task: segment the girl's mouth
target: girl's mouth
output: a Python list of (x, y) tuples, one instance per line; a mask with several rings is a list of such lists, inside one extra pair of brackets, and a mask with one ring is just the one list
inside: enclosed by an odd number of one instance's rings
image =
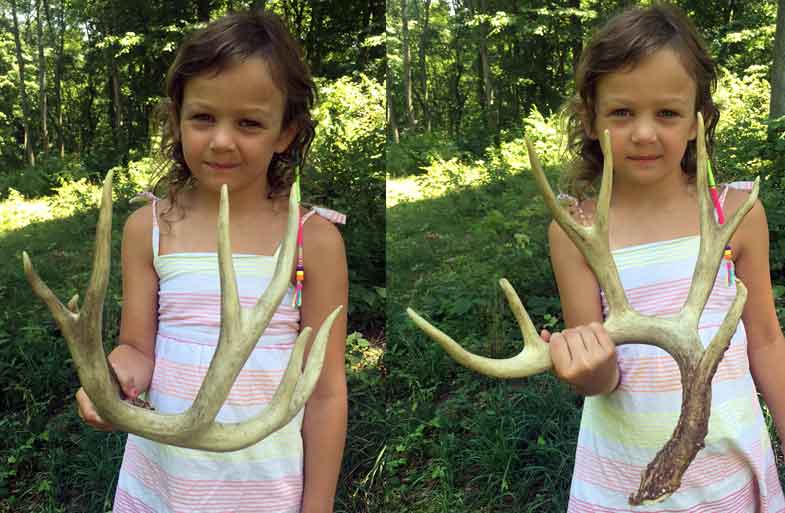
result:
[(226, 170), (234, 168), (238, 166), (238, 164), (234, 163), (225, 163), (211, 162), (207, 162), (208, 166), (214, 169), (221, 170)]
[(659, 156), (657, 155), (641, 155), (639, 156), (635, 156), (627, 157), (631, 160), (645, 162), (653, 161), (659, 158)]

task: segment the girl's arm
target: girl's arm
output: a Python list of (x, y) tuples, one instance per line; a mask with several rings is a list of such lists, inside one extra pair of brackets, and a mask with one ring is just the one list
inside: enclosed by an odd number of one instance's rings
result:
[[(785, 338), (780, 327), (774, 304), (770, 274), (769, 257), (769, 234), (765, 211), (759, 200), (755, 204), (738, 228), (734, 247), (736, 275), (744, 284), (749, 292), (742, 316), (747, 335), (748, 353), (751, 373), (757, 388), (768, 406), (776, 425), (781, 440), (785, 440), (785, 365)], [(728, 200), (731, 212), (737, 208), (746, 193), (738, 192), (733, 195), (729, 194)]]
[(599, 286), (596, 278), (582, 255), (560, 226), (555, 221), (550, 224), (548, 235), (551, 261), (559, 292), (562, 309), (567, 330), (550, 336), (549, 346), (555, 374), (561, 379), (572, 385), (581, 395), (594, 395), (612, 392), (618, 384), (620, 377), (615, 348), (601, 324), (603, 320)]
[[(152, 206), (147, 206), (137, 210), (129, 217), (124, 228), (122, 248), (122, 272), (123, 298), (118, 346), (109, 354), (108, 358), (116, 374), (125, 396), (134, 399), (148, 388), (151, 380), (154, 362), (154, 349), (157, 324), (158, 278), (153, 266), (152, 241)], [(112, 426), (99, 417), (85, 392), (80, 388), (76, 396), (80, 415), (87, 423), (98, 429), (113, 430)]]
[(301, 312), (301, 325), (317, 329), (328, 314), (338, 306), (343, 304), (343, 309), (333, 324), (328, 343), (323, 369), (315, 390), (306, 404), (302, 431), (304, 442), (304, 487), (302, 513), (331, 513), (340, 469), (347, 428), (347, 392), (345, 372), (345, 347), (348, 301), (348, 276), (343, 242), (337, 229), (329, 222), (315, 216), (303, 227), (305, 276)]

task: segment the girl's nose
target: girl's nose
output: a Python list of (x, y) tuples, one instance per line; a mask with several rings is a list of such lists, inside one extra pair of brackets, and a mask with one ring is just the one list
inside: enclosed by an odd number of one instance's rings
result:
[(632, 133), (632, 141), (635, 143), (649, 143), (656, 140), (656, 129), (653, 121), (644, 117), (639, 117), (635, 122)]
[(217, 124), (214, 129), (210, 141), (210, 149), (216, 151), (223, 151), (232, 150), (235, 148), (233, 135), (231, 128), (220, 124)]

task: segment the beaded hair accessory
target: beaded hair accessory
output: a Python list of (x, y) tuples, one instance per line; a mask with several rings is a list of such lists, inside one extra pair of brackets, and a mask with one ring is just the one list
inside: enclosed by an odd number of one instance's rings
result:
[[(716, 210), (718, 223), (722, 226), (725, 222), (724, 213), (719, 198), (714, 179), (710, 160), (707, 160), (708, 178), (710, 194)], [(727, 277), (727, 286), (730, 287), (734, 281), (734, 275), (732, 257), (732, 250), (730, 244), (727, 244), (723, 253), (723, 257), (726, 263)]]
[[(295, 291), (292, 303), (292, 308), (299, 308), (302, 304), (302, 292), (304, 277), (303, 241), (303, 217), (298, 211), (299, 219), (299, 224), (297, 238), (297, 254), (296, 277), (296, 284)], [(295, 181), (292, 190), (298, 205), (298, 210), (301, 198), (300, 191), (300, 174), (296, 173)]]

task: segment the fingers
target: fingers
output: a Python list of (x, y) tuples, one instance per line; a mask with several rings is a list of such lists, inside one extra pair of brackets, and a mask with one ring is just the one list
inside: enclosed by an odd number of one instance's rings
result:
[(80, 418), (87, 424), (98, 430), (105, 431), (112, 431), (114, 430), (113, 426), (102, 419), (97, 412), (92, 402), (87, 395), (83, 388), (79, 388), (75, 396), (76, 398), (78, 413)]
[(589, 395), (611, 392), (618, 381), (618, 372), (615, 346), (602, 325), (598, 322), (587, 325), (569, 329), (550, 335), (550, 351), (555, 373), (559, 378), (574, 386), (582, 393)]
[(139, 392), (135, 384), (134, 376), (128, 372), (126, 368), (121, 365), (116, 365), (110, 357), (108, 361), (120, 386), (121, 392), (125, 398), (136, 399), (139, 394)]

